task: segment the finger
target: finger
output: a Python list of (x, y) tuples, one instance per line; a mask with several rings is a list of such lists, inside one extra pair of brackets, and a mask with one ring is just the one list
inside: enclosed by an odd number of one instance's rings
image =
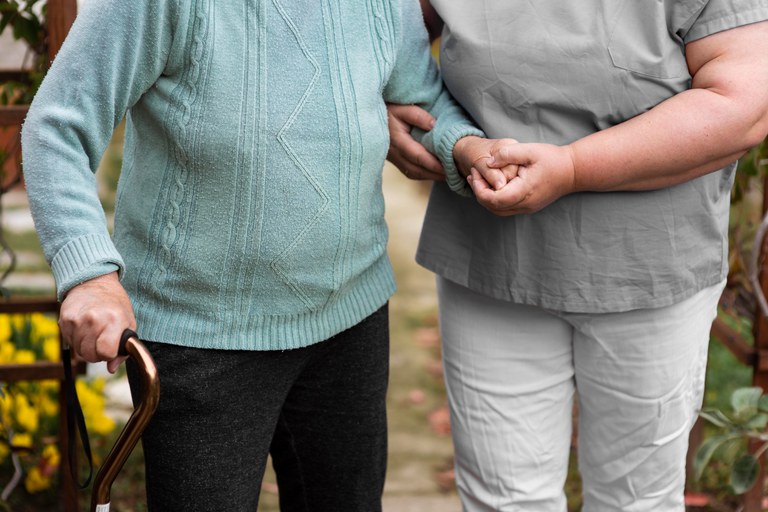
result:
[(505, 216), (517, 213), (517, 206), (521, 199), (519, 191), (513, 184), (509, 184), (500, 190), (494, 190), (482, 177), (476, 169), (472, 169), (471, 179), (470, 184), (472, 187), (478, 202), (487, 209), (496, 215)]
[(107, 370), (112, 374), (116, 373), (116, 372), (119, 367), (127, 358), (126, 356), (121, 356), (107, 362)]
[(481, 193), (486, 196), (488, 192), (492, 191), (492, 188), (479, 172), (474, 167), (470, 169), (470, 174), (467, 179), (469, 183), (475, 194)]
[(411, 163), (416, 167), (422, 169), (424, 173), (433, 173), (439, 175), (444, 175), (444, 169), (439, 159), (428, 151), (419, 143), (412, 139), (403, 144), (401, 151), (405, 160)]
[(472, 169), (481, 175), (485, 182), (490, 185), (493, 189), (498, 190), (505, 186), (508, 181), (503, 171), (499, 169), (489, 167), (485, 165), (484, 160), (476, 162)]
[(501, 168), (507, 165), (528, 165), (530, 162), (530, 152), (526, 144), (515, 143), (493, 148), (490, 150), (491, 155), (486, 164), (490, 167), (497, 168)]
[(71, 346), (77, 355), (88, 362), (95, 363), (100, 361), (97, 351), (97, 339), (95, 336), (91, 336), (86, 333), (81, 332), (77, 338), (73, 340)]
[(508, 183), (518, 176), (520, 168), (521, 167), (517, 165), (512, 164), (504, 166), (500, 170), (504, 175), (506, 179), (507, 183)]
[(402, 105), (390, 104), (388, 107), (388, 118), (390, 122), (395, 121), (406, 124), (410, 126), (415, 126), (425, 131), (429, 131), (434, 127), (435, 119), (429, 112), (415, 105)]
[(62, 303), (62, 307), (59, 320), (59, 326), (63, 342), (70, 347), (76, 355), (88, 362), (98, 362), (96, 350), (96, 338), (98, 333), (94, 331), (93, 326), (88, 320), (77, 316), (73, 316), (71, 311), (65, 307), (67, 305)]
[(408, 167), (400, 169), (404, 176), (412, 180), (421, 181), (445, 181), (445, 175), (442, 173), (438, 173), (426, 170), (422, 168), (414, 166), (408, 166)]
[(420, 157), (412, 155), (405, 155), (399, 151), (391, 150), (386, 158), (406, 176), (412, 179), (445, 180), (445, 174), (439, 161), (435, 162), (420, 159)]
[(68, 346), (73, 347), (73, 330), (70, 324), (66, 322), (60, 318), (58, 323), (61, 337), (63, 342)]

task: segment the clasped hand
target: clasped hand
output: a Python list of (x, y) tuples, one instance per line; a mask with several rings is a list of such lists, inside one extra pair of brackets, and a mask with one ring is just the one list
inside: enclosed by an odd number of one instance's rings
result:
[(494, 214), (502, 216), (531, 213), (538, 211), (561, 197), (577, 190), (574, 162), (571, 147), (537, 143), (518, 143), (512, 139), (489, 140), (476, 137), (466, 137), (455, 144), (454, 157), (461, 172), (466, 176), (478, 202)]

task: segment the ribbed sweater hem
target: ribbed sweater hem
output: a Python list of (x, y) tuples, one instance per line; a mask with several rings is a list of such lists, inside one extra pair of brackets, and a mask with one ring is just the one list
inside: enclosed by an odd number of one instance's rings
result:
[(160, 307), (149, 307), (135, 304), (138, 327), (137, 332), (142, 339), (196, 348), (235, 350), (286, 350), (308, 346), (327, 339), (355, 325), (376, 311), (386, 303), (395, 291), (395, 284), (388, 261), (384, 258), (381, 263), (376, 265), (328, 302), (323, 308), (294, 315), (243, 315), (239, 312), (233, 311), (218, 317), (203, 318), (191, 314), (177, 304)]

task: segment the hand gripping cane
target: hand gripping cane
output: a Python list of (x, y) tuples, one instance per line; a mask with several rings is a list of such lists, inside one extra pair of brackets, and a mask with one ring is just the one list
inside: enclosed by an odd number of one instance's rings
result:
[(136, 333), (127, 329), (121, 337), (118, 355), (131, 357), (137, 365), (141, 378), (140, 399), (137, 406), (131, 415), (96, 476), (93, 487), (91, 506), (91, 512), (110, 512), (110, 488), (120, 470), (137, 443), (158, 405), (160, 391), (158, 373), (151, 355), (145, 346), (140, 342)]

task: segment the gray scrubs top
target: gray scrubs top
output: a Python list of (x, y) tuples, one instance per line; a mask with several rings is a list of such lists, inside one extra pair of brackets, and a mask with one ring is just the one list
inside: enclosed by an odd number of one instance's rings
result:
[[(490, 137), (513, 137), (522, 142), (568, 143), (636, 116), (691, 86), (684, 53), (686, 43), (720, 31), (768, 19), (768, 0), (430, 0), (446, 24), (441, 41), (441, 67), (447, 87)], [(501, 218), (488, 212), (471, 198), (463, 197), (437, 183), (430, 198), (417, 258), (422, 265), (448, 279), (495, 298), (570, 312), (601, 313), (670, 305), (724, 279), (727, 273), (727, 233), (730, 192), (736, 165), (671, 188), (645, 192), (579, 193), (564, 197), (535, 214)]]

